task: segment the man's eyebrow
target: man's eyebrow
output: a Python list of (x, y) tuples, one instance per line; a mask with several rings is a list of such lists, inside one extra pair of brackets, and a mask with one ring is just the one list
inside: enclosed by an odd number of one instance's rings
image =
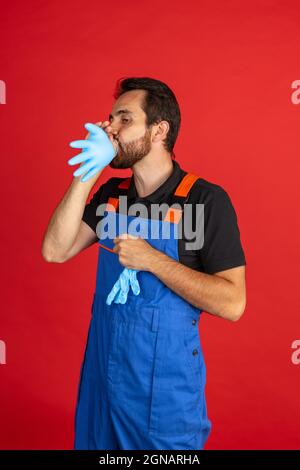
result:
[[(122, 114), (131, 114), (131, 115), (133, 114), (130, 110), (126, 109), (122, 109), (118, 110), (115, 114), (116, 116)], [(109, 119), (112, 119), (113, 117), (113, 116), (111, 113), (109, 116)]]

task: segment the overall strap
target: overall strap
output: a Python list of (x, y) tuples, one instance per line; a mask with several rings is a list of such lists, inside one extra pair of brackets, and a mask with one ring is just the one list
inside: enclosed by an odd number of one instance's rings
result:
[[(123, 179), (120, 183), (120, 181), (116, 181), (112, 188), (111, 188), (107, 198), (106, 206), (105, 210), (108, 212), (117, 212), (119, 207), (119, 196), (122, 195), (126, 195), (130, 184), (131, 178), (131, 177)], [(99, 242), (98, 243), (99, 247), (111, 252), (111, 253), (116, 254), (112, 249)]]
[(119, 206), (119, 196), (122, 195), (126, 195), (131, 181), (132, 175), (131, 177), (125, 178), (114, 187), (110, 196), (108, 197), (106, 209), (108, 211), (112, 211), (116, 212)]
[[(182, 214), (184, 203), (187, 199), (192, 188), (195, 183), (200, 177), (192, 173), (187, 173), (182, 179), (176, 188), (172, 196), (172, 203), (179, 203), (182, 207), (181, 209), (175, 208), (170, 207), (166, 213), (164, 219), (165, 222), (179, 223), (182, 216)], [(119, 195), (126, 195), (131, 182), (132, 176), (121, 181), (115, 188), (112, 195), (108, 197), (107, 204), (107, 211), (117, 211), (119, 204)]]
[(174, 192), (172, 200), (173, 204), (178, 202), (181, 206), (181, 209), (177, 208), (170, 207), (167, 212), (164, 218), (164, 222), (170, 222), (178, 224), (181, 220), (184, 204), (187, 199), (192, 188), (195, 183), (200, 177), (196, 175), (191, 173), (187, 173), (182, 179), (176, 188)]
[(195, 175), (191, 173), (187, 173), (181, 181), (177, 187), (174, 193), (175, 196), (187, 198), (188, 195), (195, 182), (199, 179), (199, 176)]

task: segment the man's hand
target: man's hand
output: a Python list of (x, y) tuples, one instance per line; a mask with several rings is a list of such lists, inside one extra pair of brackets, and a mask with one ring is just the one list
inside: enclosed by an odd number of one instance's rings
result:
[(245, 308), (246, 299), (245, 294), (245, 266), (241, 266), (213, 274), (213, 275), (200, 272), (185, 265), (162, 252), (154, 248), (144, 239), (127, 234), (123, 234), (114, 239), (115, 245), (113, 251), (119, 255), (119, 260), (121, 264), (130, 269), (148, 271), (158, 278), (168, 287), (192, 305), (206, 312), (234, 321), (238, 320), (243, 313)]
[(88, 181), (91, 178), (103, 170), (117, 154), (118, 150), (118, 143), (113, 138), (108, 130), (104, 131), (103, 127), (88, 122), (85, 126), (89, 133), (84, 140), (71, 141), (70, 146), (74, 148), (81, 148), (83, 152), (68, 160), (69, 165), (74, 165), (79, 163), (83, 164), (72, 174), (76, 177), (84, 175), (81, 179), (82, 182)]
[[(112, 143), (115, 148), (117, 143), (114, 138), (112, 133), (112, 129), (109, 121), (100, 121), (94, 124), (102, 128), (107, 134)], [(88, 139), (90, 135), (90, 133), (88, 133), (85, 138), (86, 139)]]
[(125, 233), (114, 239), (115, 247), (114, 245), (113, 251), (119, 255), (119, 260), (122, 265), (130, 269), (141, 270), (146, 271), (150, 271), (151, 266), (157, 258), (161, 253), (150, 245), (149, 243), (142, 238), (133, 236), (129, 234)]

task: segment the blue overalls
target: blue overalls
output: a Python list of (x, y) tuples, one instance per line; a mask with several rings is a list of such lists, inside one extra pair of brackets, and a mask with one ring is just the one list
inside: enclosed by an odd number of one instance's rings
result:
[[(140, 294), (136, 296), (130, 291), (125, 304), (106, 304), (106, 298), (124, 268), (119, 262), (117, 254), (112, 251), (114, 244), (112, 239), (100, 237), (97, 276), (90, 323), (84, 357), (81, 368), (75, 417), (75, 432), (74, 449), (137, 450), (202, 450), (211, 430), (211, 423), (207, 416), (205, 393), (206, 369), (199, 337), (198, 322), (202, 311), (193, 306), (175, 293), (150, 272), (139, 271)], [(163, 220), (152, 220), (152, 233), (150, 229), (150, 219), (141, 219), (144, 232), (148, 230), (147, 243), (178, 261), (177, 224), (171, 210)], [(124, 232), (124, 222), (129, 225), (134, 218), (117, 212), (118, 198), (109, 198), (108, 202), (115, 206), (115, 210), (107, 213), (115, 222), (117, 235)], [(184, 203), (193, 184), (198, 177), (187, 173), (178, 186), (174, 195)], [(130, 185), (129, 177), (118, 186), (124, 189)], [(166, 229), (170, 229), (170, 239), (163, 239)]]

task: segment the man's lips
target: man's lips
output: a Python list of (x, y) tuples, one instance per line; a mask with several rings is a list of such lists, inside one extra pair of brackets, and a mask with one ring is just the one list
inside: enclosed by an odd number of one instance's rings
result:
[(119, 155), (120, 147), (119, 142), (117, 140), (113, 139), (113, 145), (115, 149), (115, 153), (116, 153), (114, 158), (117, 157), (118, 153)]

